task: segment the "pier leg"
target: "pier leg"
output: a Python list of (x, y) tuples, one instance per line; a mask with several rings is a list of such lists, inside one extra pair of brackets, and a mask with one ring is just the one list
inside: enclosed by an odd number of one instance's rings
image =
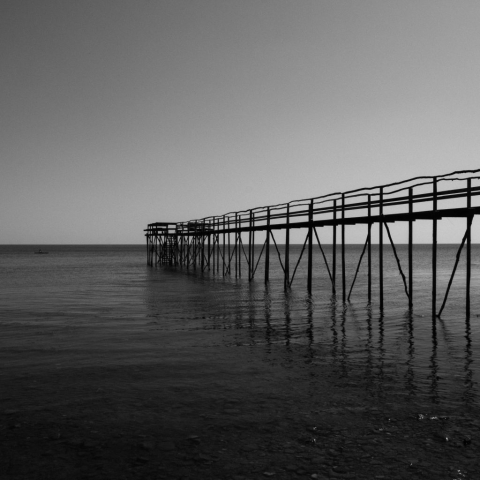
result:
[(225, 214), (223, 217), (223, 244), (222, 248), (223, 256), (223, 270), (222, 268), (223, 276), (227, 275), (226, 274), (226, 260), (225, 262), (226, 254), (226, 235), (225, 230), (226, 226), (225, 219)]
[(265, 260), (265, 284), (268, 284), (269, 280), (269, 274), (270, 252), (270, 209), (268, 206), (267, 211), (267, 220), (266, 239)]
[(342, 194), (342, 224), (341, 228), (342, 242), (341, 252), (342, 256), (342, 303), (345, 304), (346, 302), (346, 280), (345, 257), (345, 222), (344, 224), (345, 216), (345, 196), (346, 195)]
[(371, 250), (371, 225), (372, 227), (371, 220), (371, 196), (369, 193), (368, 198), (368, 215), (369, 219), (368, 224), (368, 232), (367, 236), (368, 240), (367, 250), (368, 268), (368, 302), (370, 306), (372, 299), (372, 273)]
[(287, 204), (286, 221), (286, 233), (285, 256), (285, 261), (284, 284), (284, 288), (285, 290), (289, 287), (290, 283), (289, 262), (290, 244), (290, 230), (289, 226), (290, 220), (290, 206), (291, 205)]
[(309, 216), (308, 239), (308, 268), (307, 291), (310, 296), (312, 292), (312, 278), (313, 264), (312, 266), (313, 259), (312, 255), (313, 249), (313, 198), (310, 202), (309, 211)]
[[(203, 231), (200, 238), (201, 244), (200, 254), (201, 256), (201, 271), (203, 272), (205, 269), (205, 234)], [(204, 225), (203, 228), (204, 230)]]
[[(251, 268), (252, 266), (252, 272), (251, 279), (253, 280), (255, 272), (255, 249), (254, 251), (255, 245), (255, 230), (252, 230), (252, 263)], [(253, 228), (255, 225), (255, 215), (256, 214), (252, 213), (252, 222)]]
[(208, 255), (207, 267), (210, 272), (211, 264), (210, 266), (211, 256), (211, 242), (210, 223), (209, 221), (208, 236), (208, 241), (207, 245)]
[(383, 315), (384, 304), (383, 291), (383, 187), (380, 187), (379, 204), (379, 217), (380, 215), (379, 222), (379, 278), (380, 310)]
[(253, 213), (251, 209), (250, 212), (250, 219), (249, 226), (250, 224), (249, 233), (249, 238), (248, 259), (248, 267), (249, 274), (248, 276), (250, 282), (252, 278), (253, 267), (252, 248), (252, 241), (253, 229), (252, 231), (253, 223), (253, 218), (252, 220)]
[(238, 227), (239, 227), (239, 231), (237, 232), (238, 244), (238, 270), (239, 278), (241, 278), (242, 272), (241, 255), (242, 251), (241, 253), (240, 247), (244, 248), (243, 247), (243, 243), (242, 243), (240, 227), (241, 227), (241, 216), (239, 216)]
[[(228, 274), (231, 275), (231, 235), (230, 231), (229, 231), (227, 235), (228, 239)], [(228, 229), (230, 230), (230, 219), (229, 217), (228, 224)]]
[(435, 319), (436, 315), (437, 276), (437, 220), (436, 216), (437, 206), (437, 180), (434, 176), (433, 183), (433, 211), (434, 217), (433, 217), (432, 240), (432, 318)]
[(409, 188), (409, 219), (408, 226), (409, 224), (408, 239), (408, 252), (409, 274), (409, 288), (408, 286), (409, 294), (409, 311), (413, 311), (413, 218), (413, 188)]
[(235, 265), (235, 277), (237, 280), (238, 276), (238, 215), (236, 212), (235, 217)]
[(217, 274), (219, 273), (220, 257), (220, 238), (219, 234), (220, 228), (220, 220), (221, 219), (217, 218), (217, 235), (216, 233), (217, 241)]
[(337, 201), (335, 199), (333, 202), (333, 218), (334, 222), (333, 229), (333, 233), (332, 256), (332, 294), (336, 296), (336, 241), (337, 237), (336, 232), (337, 234), (336, 227), (337, 229), (336, 220)]
[[(470, 305), (471, 271), (471, 219), (470, 214), (467, 218), (467, 237), (466, 241), (467, 245), (466, 271), (466, 318), (469, 319), (470, 317)], [(471, 179), (467, 179), (467, 208), (471, 210)]]

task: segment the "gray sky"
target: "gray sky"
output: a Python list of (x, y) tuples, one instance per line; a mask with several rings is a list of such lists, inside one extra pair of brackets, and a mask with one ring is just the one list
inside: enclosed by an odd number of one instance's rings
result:
[(157, 221), (181, 221), (408, 178), (479, 167), (480, 139), (480, 1), (468, 1), (216, 0), (94, 0), (3, 0), (0, 4), (0, 160), (0, 243), (142, 243), (145, 224)]

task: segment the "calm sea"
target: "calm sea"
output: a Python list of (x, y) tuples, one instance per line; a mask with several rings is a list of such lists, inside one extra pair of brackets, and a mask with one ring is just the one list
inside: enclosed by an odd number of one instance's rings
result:
[[(480, 348), (480, 246), (474, 245), (472, 255), (472, 313), (469, 323), (465, 318), (465, 264), (462, 256), (442, 319), (431, 320), (431, 252), (429, 246), (416, 245), (414, 251), (414, 314), (407, 313), (408, 302), (396, 261), (390, 249), (385, 246), (385, 309), (382, 316), (378, 306), (378, 266), (374, 263), (373, 304), (367, 305), (366, 257), (361, 265), (350, 303), (345, 307), (331, 296), (331, 286), (320, 252), (315, 251), (314, 292), (310, 298), (306, 293), (306, 257), (301, 260), (291, 290), (284, 293), (281, 267), (273, 249), (271, 260), (271, 281), (267, 288), (263, 281), (263, 261), (260, 261), (254, 281), (171, 267), (153, 268), (146, 266), (146, 246), (36, 246), (0, 246), (0, 323), (4, 325), (70, 325), (88, 322), (93, 330), (96, 323), (128, 323), (132, 329), (153, 325), (158, 329), (181, 332), (200, 330), (206, 335), (220, 329), (224, 331), (223, 342), (232, 348), (243, 345), (273, 353), (287, 363), (291, 349), (303, 349), (302, 362), (327, 363), (340, 375), (372, 391), (397, 390), (399, 395), (422, 397), (436, 403), (452, 405), (478, 405), (479, 354)], [(439, 245), (437, 305), (441, 304), (455, 260), (457, 246)], [(362, 249), (358, 244), (347, 246), (347, 289), (351, 284)], [(407, 248), (399, 246), (399, 257), (407, 275)], [(292, 273), (302, 247), (293, 247), (290, 266)], [(49, 255), (33, 254), (39, 247)], [(331, 259), (331, 249), (327, 246), (324, 254)], [(337, 275), (341, 273), (340, 258), (337, 259)], [(372, 252), (376, 263), (376, 246)]]

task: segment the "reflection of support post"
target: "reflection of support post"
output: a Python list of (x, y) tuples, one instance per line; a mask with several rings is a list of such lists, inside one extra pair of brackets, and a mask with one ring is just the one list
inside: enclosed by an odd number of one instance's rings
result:
[(290, 242), (290, 227), (289, 229), (290, 221), (290, 204), (287, 204), (286, 219), (286, 233), (285, 256), (285, 260), (284, 283), (284, 289), (288, 288), (290, 284), (289, 269), (289, 264)]
[(368, 238), (367, 236), (368, 242), (368, 251), (367, 255), (368, 261), (368, 303), (370, 306), (372, 299), (372, 273), (371, 250), (371, 225), (372, 227), (371, 218), (371, 196), (372, 195), (368, 194)]
[(269, 274), (270, 252), (270, 208), (267, 208), (267, 223), (266, 236), (265, 265), (265, 283), (266, 285), (269, 281)]
[[(466, 273), (466, 318), (469, 319), (470, 317), (470, 294), (471, 272), (471, 225), (473, 217), (470, 214), (467, 218), (467, 240), (466, 238), (467, 246)], [(467, 208), (471, 210), (471, 179), (467, 179)]]
[(435, 176), (433, 179), (433, 214), (432, 249), (432, 318), (435, 319), (436, 313), (436, 298), (437, 276), (437, 215), (437, 180)]
[(308, 294), (312, 294), (312, 274), (313, 268), (312, 264), (313, 238), (313, 198), (310, 202), (308, 218), (309, 223), (308, 228), (308, 264), (307, 269), (308, 267), (307, 284), (307, 290)]
[(383, 314), (384, 303), (383, 292), (383, 187), (380, 187), (379, 202), (379, 286), (380, 292), (379, 290), (380, 298), (379, 300), (380, 304), (380, 310)]

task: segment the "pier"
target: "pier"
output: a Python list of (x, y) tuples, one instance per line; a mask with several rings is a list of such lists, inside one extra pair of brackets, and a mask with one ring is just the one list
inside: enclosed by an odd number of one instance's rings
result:
[[(260, 260), (264, 261), (264, 282), (269, 283), (271, 261), (278, 261), (283, 272), (283, 281), (286, 289), (292, 286), (299, 263), (305, 254), (307, 259), (307, 290), (310, 295), (313, 290), (313, 250), (318, 248), (322, 255), (324, 271), (330, 282), (332, 295), (345, 304), (349, 299), (362, 261), (367, 261), (367, 301), (372, 303), (372, 232), (378, 228), (378, 299), (380, 310), (384, 309), (384, 246), (387, 242), (391, 245), (402, 280), (409, 310), (413, 309), (414, 300), (413, 283), (413, 240), (414, 222), (418, 220), (431, 220), (432, 272), (432, 317), (439, 317), (445, 307), (462, 251), (466, 249), (465, 316), (470, 318), (471, 272), (471, 229), (474, 216), (480, 213), (480, 206), (474, 204), (473, 199), (480, 195), (480, 170), (468, 170), (430, 177), (423, 176), (385, 185), (362, 188), (274, 205), (254, 208), (185, 222), (159, 222), (149, 224), (145, 231), (148, 265), (168, 265), (232, 276), (236, 278), (245, 277), (254, 280)], [(438, 222), (446, 218), (465, 218), (465, 231), (459, 246), (448, 285), (441, 304), (437, 305), (437, 262)], [(347, 228), (355, 225), (365, 225), (365, 240), (354, 278), (347, 278), (345, 256)], [(408, 233), (408, 265), (401, 264), (389, 225), (401, 221)], [(302, 229), (305, 233), (302, 249), (298, 258), (291, 257), (291, 232), (295, 229)], [(333, 246), (328, 259), (319, 237)], [(254, 247), (256, 243), (262, 247), (259, 254)]]

